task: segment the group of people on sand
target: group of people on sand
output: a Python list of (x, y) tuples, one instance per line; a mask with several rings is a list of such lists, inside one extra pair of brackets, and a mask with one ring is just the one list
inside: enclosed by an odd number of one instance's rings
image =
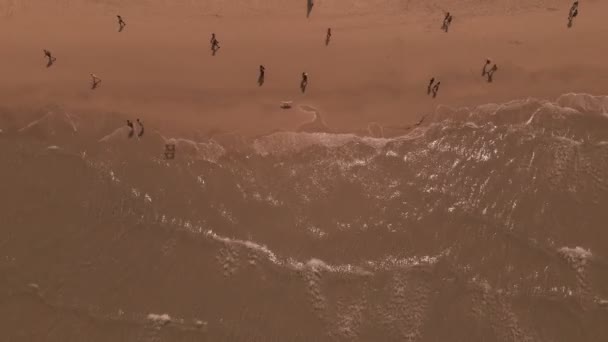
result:
[[(264, 84), (265, 78), (265, 71), (266, 69), (264, 65), (259, 65), (258, 85), (261, 86)], [(302, 92), (305, 92), (308, 84), (308, 73), (303, 72), (301, 76), (300, 88)], [(216, 38), (215, 32), (212, 34), (210, 42), (212, 51), (214, 56), (219, 46), (219, 42)], [(328, 27), (326, 37), (326, 45), (328, 45), (331, 39), (332, 33), (330, 28)]]
[[(482, 76), (486, 76), (488, 82), (492, 82), (494, 73), (498, 70), (497, 64), (493, 64), (493, 66), (489, 68), (492, 63), (490, 59), (487, 59), (483, 67), (482, 72)], [(432, 95), (433, 99), (437, 96), (438, 92), (441, 82), (437, 80), (433, 77), (431, 78), (427, 87), (427, 95)]]
[[(220, 46), (215, 33), (212, 32), (210, 42), (212, 54), (215, 55)], [(48, 49), (44, 49), (44, 55), (48, 60), (47, 67), (49, 67), (57, 60)], [(308, 74), (303, 71), (300, 86), (302, 92), (305, 92), (308, 82)], [(101, 84), (101, 79), (93, 73), (90, 73), (92, 84), (91, 88), (95, 89)], [(259, 73), (258, 82), (260, 86), (263, 85), (265, 77), (265, 67), (261, 64), (259, 67)], [(123, 30), (126, 24), (123, 18), (119, 15), (117, 15), (119, 26), (119, 32)], [(332, 35), (331, 28), (328, 28), (326, 38), (326, 45), (328, 45)], [(137, 121), (141, 128), (139, 136), (143, 133), (143, 126), (138, 119)], [(127, 125), (133, 129), (133, 123), (128, 120)], [(132, 130), (130, 136), (133, 136)]]
[[(258, 82), (259, 86), (262, 86), (264, 82), (265, 78), (265, 71), (266, 69), (264, 65), (260, 65), (259, 67), (259, 71)], [(302, 92), (305, 92), (306, 88), (308, 84), (308, 74), (304, 71), (301, 76), (301, 80), (300, 87)]]
[[(138, 137), (142, 137), (144, 133), (144, 128), (143, 124), (138, 117), (136, 120), (136, 122), (139, 128), (139, 132), (137, 135)], [(128, 120), (127, 121), (127, 126), (130, 128), (128, 136), (129, 138), (133, 137), (134, 133), (134, 126), (132, 121)]]
[[(487, 59), (482, 71), (482, 76), (487, 77), (487, 82), (492, 82), (494, 73), (498, 70), (496, 63), (490, 68), (491, 60)], [(434, 76), (430, 81), (427, 88), (427, 94), (436, 98), (441, 82), (437, 81), (436, 84)], [(571, 27), (574, 19), (578, 14), (578, 9), (579, 1), (575, 0), (569, 11), (568, 22), (568, 27)], [(446, 12), (443, 19), (442, 30), (447, 33), (454, 17), (450, 12)], [(215, 33), (212, 33), (210, 41), (211, 51), (214, 56), (221, 47)], [(308, 84), (308, 74), (304, 71), (301, 76), (300, 88), (302, 92), (305, 92)], [(259, 65), (259, 71), (258, 83), (261, 87), (264, 82), (266, 69), (264, 65)], [(52, 66), (56, 59), (49, 50), (44, 49), (44, 54), (47, 59), (47, 67)], [(92, 89), (96, 89), (101, 82), (101, 79), (93, 73), (90, 73), (92, 81)], [(126, 25), (126, 23), (121, 15), (117, 15), (119, 30), (117, 31), (122, 32)], [(329, 45), (332, 35), (332, 30), (328, 27), (326, 35), (325, 45)], [(143, 126), (138, 119), (137, 121), (141, 128), (139, 136), (143, 133)], [(133, 124), (128, 120), (129, 127), (133, 128)], [(312, 1), (309, 1), (310, 8), (312, 8)]]
[[(44, 50), (44, 54), (47, 59), (47, 67), (48, 67), (52, 66), (57, 59), (55, 58), (49, 50), (45, 49)], [(99, 85), (101, 83), (101, 79), (93, 73), (90, 73), (90, 74), (92, 81), (92, 89), (96, 89)], [(118, 32), (122, 32), (126, 25), (126, 23), (120, 14), (116, 16), (117, 17), (119, 28)], [(143, 127), (142, 130), (143, 132)]]
[[(47, 67), (49, 67), (53, 65), (57, 59), (52, 54), (49, 50), (45, 49), (43, 51), (45, 56), (47, 59)], [(92, 89), (94, 89), (98, 87), (101, 82), (101, 79), (93, 73), (89, 73), (92, 79)]]

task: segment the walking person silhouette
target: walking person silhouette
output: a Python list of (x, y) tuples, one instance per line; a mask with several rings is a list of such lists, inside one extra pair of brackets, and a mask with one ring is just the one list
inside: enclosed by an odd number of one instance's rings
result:
[(430, 80), (430, 81), (427, 87), (427, 94), (428, 96), (431, 92), (433, 84), (435, 80), (435, 79), (433, 76)]
[(260, 65), (259, 68), (259, 73), (258, 82), (259, 86), (262, 86), (264, 84), (265, 76), (265, 67), (262, 65)]
[(212, 53), (215, 57), (215, 55), (217, 51), (220, 47), (219, 42), (216, 38), (215, 32), (214, 34), (213, 32), (210, 41)]
[(488, 83), (491, 83), (493, 80), (493, 76), (494, 72), (498, 69), (496, 64), (494, 64), (491, 69), (487, 71), (487, 79)]
[(447, 33), (450, 26), (453, 18), (450, 12), (447, 12), (445, 15), (442, 26), (442, 30), (443, 30)]
[(305, 72), (303, 72), (302, 75), (302, 77), (300, 85), (301, 91), (304, 93), (306, 90), (308, 83), (308, 74)]
[(56, 58), (52, 56), (51, 52), (49, 50), (43, 49), (45, 57), (48, 59), (47, 66), (47, 68), (53, 65), (53, 64), (56, 60)]
[(126, 25), (126, 23), (121, 16), (122, 15), (117, 15), (118, 22), (119, 26), (119, 28), (118, 32), (122, 32)]
[(92, 88), (93, 90), (97, 88), (101, 82), (101, 79), (93, 73), (90, 73), (90, 75), (92, 79)]
[(141, 119), (137, 118), (136, 121), (140, 129), (139, 134), (138, 132), (138, 137), (142, 137), (144, 133), (144, 128), (143, 123), (139, 120)]
[(434, 98), (436, 97), (439, 89), (439, 87), (441, 83), (441, 82), (438, 81), (433, 87), (432, 89), (433, 97)]
[(568, 22), (568, 28), (571, 28), (573, 23), (574, 18), (578, 15), (578, 6), (579, 2), (577, 1), (575, 1), (572, 5), (569, 11)]

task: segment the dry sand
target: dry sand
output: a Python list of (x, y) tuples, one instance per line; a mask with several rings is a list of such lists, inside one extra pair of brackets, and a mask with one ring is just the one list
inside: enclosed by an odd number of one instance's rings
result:
[[(477, 104), (532, 96), (552, 99), (565, 92), (605, 93), (608, 86), (608, 69), (605, 64), (605, 38), (608, 34), (604, 19), (608, 4), (601, 1), (584, 1), (573, 28), (565, 27), (570, 1), (535, 1), (411, 1), (384, 0), (372, 1), (317, 1), (308, 19), (305, 0), (263, 1), (246, 0), (224, 1), (24, 1), (4, 0), (1, 5), (0, 40), (3, 61), (0, 67), (0, 101), (6, 107), (15, 106), (36, 107), (54, 103), (70, 108), (82, 108), (124, 112), (148, 120), (150, 126), (166, 130), (183, 126), (201, 131), (234, 131), (243, 134), (257, 134), (275, 130), (296, 130), (311, 114), (278, 108), (281, 100), (293, 100), (296, 105), (306, 104), (319, 108), (327, 125), (334, 131), (365, 131), (370, 121), (389, 127), (409, 126), (440, 104), (452, 106)], [(480, 75), (481, 67), (488, 56), (500, 66), (494, 82), (489, 85)], [(436, 100), (426, 96), (426, 84), (433, 75), (443, 83)], [(440, 31), (443, 10), (449, 10), (455, 18), (449, 33)], [(211, 31), (216, 33), (222, 47), (215, 57), (211, 56), (208, 43)], [(310, 73), (310, 85), (305, 95), (298, 92), (301, 71)], [(47, 70), (42, 52), (46, 47), (59, 58), (55, 65)], [(89, 90), (90, 71), (103, 79), (101, 87), (94, 91)], [(259, 64), (267, 67), (265, 84), (259, 88), (256, 82)], [(117, 32), (116, 14), (122, 14), (128, 26), (121, 34)], [(327, 27), (333, 28), (333, 38), (328, 47), (324, 45)]]

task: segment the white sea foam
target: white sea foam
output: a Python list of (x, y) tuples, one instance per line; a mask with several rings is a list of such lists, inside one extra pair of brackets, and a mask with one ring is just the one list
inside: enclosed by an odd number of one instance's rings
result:
[(155, 314), (151, 313), (146, 317), (150, 320), (156, 323), (163, 324), (161, 325), (167, 324), (171, 322), (171, 317), (167, 314)]
[(379, 148), (383, 147), (392, 140), (383, 138), (360, 137), (352, 134), (316, 133), (309, 133), (303, 132), (299, 133), (289, 132), (278, 132), (257, 139), (253, 142), (253, 146), (256, 152), (261, 155), (278, 154), (289, 152), (296, 152), (314, 146), (323, 146), (329, 148), (336, 148), (354, 142), (362, 143), (375, 148)]
[(179, 138), (164, 138), (166, 144), (172, 144), (176, 145), (176, 154), (180, 155), (184, 153), (195, 159), (200, 159), (215, 162), (226, 153), (225, 148), (213, 140), (206, 142), (197, 142), (191, 139)]
[(577, 271), (582, 272), (587, 263), (593, 256), (590, 250), (578, 246), (574, 248), (567, 247), (563, 247), (558, 250), (559, 253), (568, 260), (568, 261)]
[(580, 112), (599, 113), (606, 113), (608, 110), (608, 96), (596, 96), (588, 94), (576, 93), (569, 93), (561, 95), (555, 102), (560, 106), (572, 108)]
[(130, 130), (128, 127), (124, 126), (116, 129), (114, 131), (99, 139), (99, 142), (104, 143), (126, 140), (129, 138), (129, 134)]
[(31, 122), (17, 131), (20, 133), (24, 133), (38, 128), (43, 128), (45, 132), (52, 135), (56, 134), (58, 129), (66, 128), (74, 134), (78, 132), (77, 127), (72, 117), (67, 113), (57, 113), (53, 111), (49, 111), (49, 112), (40, 118)]

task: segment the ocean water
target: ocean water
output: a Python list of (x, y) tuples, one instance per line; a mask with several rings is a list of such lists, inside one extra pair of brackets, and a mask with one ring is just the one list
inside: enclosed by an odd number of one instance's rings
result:
[[(143, 138), (130, 138), (118, 115), (83, 115), (52, 106), (40, 110), (31, 122), (21, 123), (17, 112), (0, 110), (0, 213), (0, 340), (9, 341), (606, 341), (608, 332), (608, 97), (566, 93), (553, 101), (527, 99), (468, 108), (440, 107), (406, 134), (389, 139), (330, 133), (279, 132), (227, 145), (210, 138), (199, 141), (168, 136), (148, 126)], [(164, 158), (165, 144), (175, 144), (175, 159)]]

